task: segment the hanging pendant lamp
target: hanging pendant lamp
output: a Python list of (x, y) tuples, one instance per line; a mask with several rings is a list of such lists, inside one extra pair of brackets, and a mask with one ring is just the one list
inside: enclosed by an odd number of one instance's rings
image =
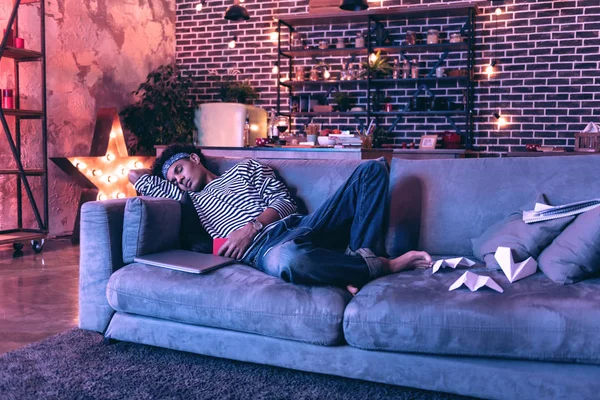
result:
[(239, 5), (239, 0), (235, 0), (234, 5), (228, 7), (225, 13), (224, 18), (231, 21), (235, 22), (239, 22), (246, 21), (250, 18), (248, 12), (244, 7)]
[(367, 0), (342, 0), (342, 1), (340, 5), (340, 9), (348, 11), (360, 11), (368, 9), (368, 4)]

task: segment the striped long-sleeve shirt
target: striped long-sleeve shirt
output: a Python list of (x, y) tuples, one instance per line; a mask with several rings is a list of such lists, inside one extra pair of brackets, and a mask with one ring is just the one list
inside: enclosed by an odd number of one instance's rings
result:
[[(250, 221), (259, 216), (267, 207), (275, 209), (282, 219), (296, 211), (296, 205), (285, 185), (277, 179), (272, 169), (254, 160), (246, 160), (237, 164), (209, 183), (200, 192), (189, 192), (202, 225), (211, 237), (228, 237), (230, 233), (242, 227)], [(143, 195), (147, 196), (168, 198), (178, 200), (182, 199), (183, 191), (171, 183), (157, 176), (143, 175), (136, 182), (134, 186), (137, 191)], [(264, 231), (271, 227), (272, 223)]]

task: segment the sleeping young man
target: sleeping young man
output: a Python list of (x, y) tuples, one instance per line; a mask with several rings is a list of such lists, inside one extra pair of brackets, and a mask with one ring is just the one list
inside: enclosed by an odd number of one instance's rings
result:
[(285, 185), (279, 181), (271, 168), (253, 160), (242, 160), (219, 177), (204, 167), (201, 150), (193, 146), (173, 145), (166, 149), (154, 163), (152, 170), (131, 170), (128, 177), (141, 195), (180, 200), (185, 190), (189, 193), (202, 225), (212, 238), (228, 238), (219, 251), (219, 255), (230, 257), (266, 273), (296, 284), (325, 284), (346, 287), (354, 294), (367, 282), (380, 276), (417, 267), (431, 267), (431, 257), (425, 252), (412, 251), (393, 259), (384, 258), (383, 240), (387, 215), (389, 176), (387, 166), (382, 162), (374, 160), (360, 164), (342, 186), (314, 212), (307, 215), (296, 214), (296, 205)]

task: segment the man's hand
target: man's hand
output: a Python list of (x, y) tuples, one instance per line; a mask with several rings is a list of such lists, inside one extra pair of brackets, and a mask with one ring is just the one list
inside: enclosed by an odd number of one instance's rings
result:
[(253, 228), (252, 224), (249, 223), (241, 228), (232, 232), (229, 236), (227, 241), (223, 244), (219, 250), (218, 255), (233, 258), (237, 260), (241, 259), (244, 254), (249, 247), (257, 233), (257, 231)]
[(151, 174), (153, 172), (149, 169), (131, 169), (128, 174), (128, 178), (131, 183), (131, 184), (135, 184), (139, 178), (143, 175), (147, 174)]

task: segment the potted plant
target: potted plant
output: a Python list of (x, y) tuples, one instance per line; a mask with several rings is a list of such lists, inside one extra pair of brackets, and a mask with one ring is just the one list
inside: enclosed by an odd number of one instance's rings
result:
[(222, 102), (229, 102), (245, 104), (252, 104), (254, 100), (258, 99), (258, 94), (256, 91), (247, 80), (238, 81), (237, 78), (240, 73), (240, 71), (236, 69), (228, 69), (225, 74), (219, 73), (219, 70), (214, 69), (209, 71), (209, 75), (215, 77), (219, 90), (219, 97)]
[(352, 99), (347, 93), (339, 91), (335, 93), (333, 97), (333, 101), (336, 103), (338, 108), (340, 112), (344, 112), (349, 111), (352, 106)]
[(384, 128), (380, 126), (377, 126), (373, 133), (372, 143), (372, 147), (375, 148), (380, 148), (387, 142), (388, 138), (388, 131)]
[(132, 132), (135, 137), (134, 142), (129, 146), (132, 153), (153, 154), (155, 145), (166, 145), (174, 143), (191, 143), (195, 129), (194, 119), (195, 109), (190, 92), (192, 85), (191, 79), (183, 76), (175, 64), (166, 64), (149, 73), (145, 81), (132, 94), (139, 98), (136, 102), (124, 108), (119, 114), (123, 123), (124, 128)]
[[(373, 111), (378, 112), (384, 110), (388, 111), (387, 110), (388, 105), (391, 106), (391, 103), (392, 99), (379, 90), (378, 90), (373, 93), (372, 98), (372, 107)], [(391, 112), (391, 108), (390, 106), (390, 110)]]
[(363, 67), (367, 70), (371, 78), (384, 78), (390, 74), (393, 69), (392, 65), (388, 62), (388, 58), (381, 55), (381, 50), (378, 50), (377, 52), (370, 55), (367, 60), (362, 63)]

